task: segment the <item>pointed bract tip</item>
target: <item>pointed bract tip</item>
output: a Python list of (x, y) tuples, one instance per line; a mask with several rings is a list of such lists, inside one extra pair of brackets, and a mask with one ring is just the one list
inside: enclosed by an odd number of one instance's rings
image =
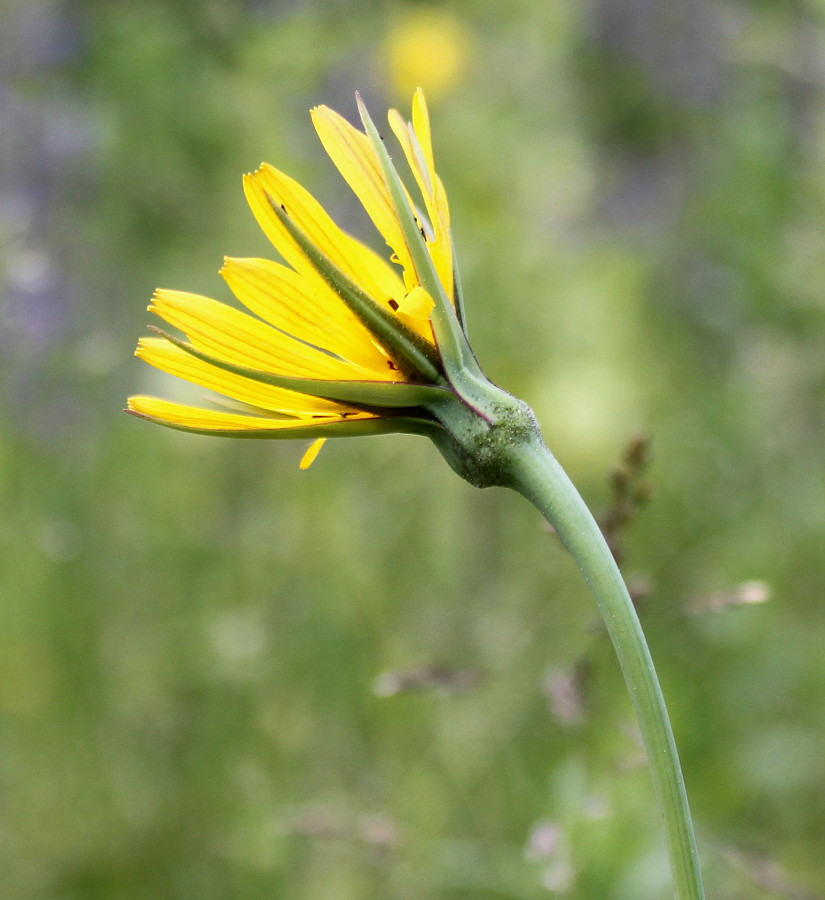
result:
[(358, 108), (359, 114), (362, 120), (369, 119), (369, 114), (365, 103), (359, 92), (356, 91), (355, 96), (356, 101)]

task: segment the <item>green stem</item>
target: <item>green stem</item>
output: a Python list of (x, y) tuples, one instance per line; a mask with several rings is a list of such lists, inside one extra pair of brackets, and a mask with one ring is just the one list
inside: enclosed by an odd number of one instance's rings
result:
[(591, 590), (618, 657), (635, 709), (646, 750), (657, 796), (662, 808), (677, 900), (703, 900), (704, 895), (691, 816), (676, 747), (664, 700), (649, 650), (632, 602), (620, 572), (598, 526), (575, 487), (547, 448), (537, 440), (510, 448), (510, 485), (534, 504), (553, 527), (576, 562)]

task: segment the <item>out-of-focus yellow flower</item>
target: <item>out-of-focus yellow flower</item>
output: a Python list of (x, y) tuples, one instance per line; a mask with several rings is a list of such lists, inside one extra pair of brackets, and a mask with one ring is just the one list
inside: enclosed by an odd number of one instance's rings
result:
[(434, 7), (425, 7), (410, 10), (390, 28), (384, 39), (379, 56), (382, 72), (396, 93), (406, 96), (420, 85), (431, 98), (445, 95), (460, 84), (466, 73), (471, 55), (471, 40), (469, 32), (461, 20), (448, 10)]

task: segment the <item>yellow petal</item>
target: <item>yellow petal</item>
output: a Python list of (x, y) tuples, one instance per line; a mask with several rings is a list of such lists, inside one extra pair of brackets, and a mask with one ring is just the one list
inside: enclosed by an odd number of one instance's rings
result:
[(445, 190), (439, 176), (433, 172), (434, 183), (431, 198), (427, 204), (428, 214), (432, 223), (434, 235), (433, 240), (428, 242), (429, 251), (447, 296), (454, 301), (453, 251), (449, 215), (449, 210)]
[(426, 166), (430, 173), (434, 173), (435, 169), (429, 115), (423, 90), (419, 87), (414, 94), (412, 105), (412, 126), (424, 155)]
[(400, 305), (398, 312), (407, 316), (422, 319), (428, 319), (432, 311), (435, 304), (429, 293), (422, 286), (416, 286), (404, 299)]
[(172, 375), (252, 406), (278, 413), (296, 415), (338, 414), (342, 412), (353, 413), (354, 409), (335, 402), (257, 382), (236, 374), (218, 368), (193, 356), (163, 338), (142, 338), (135, 354), (149, 364)]
[(174, 291), (157, 290), (149, 309), (186, 334), (197, 348), (232, 363), (273, 373), (340, 380), (360, 377), (359, 370), (345, 362), (298, 341), (247, 314), (214, 300), (197, 295)]
[(385, 181), (380, 162), (367, 135), (359, 131), (337, 113), (325, 106), (318, 106), (311, 111), (312, 120), (321, 141), (327, 153), (361, 202), (374, 224), (396, 256), (399, 263), (406, 273), (413, 273), (413, 265), (388, 187)]
[(330, 289), (313, 288), (306, 278), (279, 263), (262, 259), (240, 259), (226, 258), (221, 273), (239, 300), (254, 313), (274, 326), (301, 340), (329, 351), (364, 369), (368, 374), (385, 378), (388, 367), (388, 357), (378, 349), (369, 332)]
[(448, 203), (443, 185), (435, 170), (434, 165), (428, 115), (422, 92), (418, 91), (413, 100), (413, 124), (406, 123), (396, 110), (389, 110), (390, 125), (400, 144), (423, 197), (433, 232), (433, 236), (425, 241), (447, 296), (453, 299), (453, 257)]
[(314, 462), (327, 439), (325, 438), (319, 438), (314, 441), (305, 452), (300, 462), (299, 467), (302, 471), (308, 469)]
[(237, 432), (262, 432), (285, 431), (314, 424), (335, 424), (341, 422), (348, 422), (358, 419), (376, 417), (366, 414), (360, 414), (343, 418), (339, 416), (323, 417), (280, 419), (205, 409), (146, 396), (133, 396), (128, 399), (127, 406), (131, 412), (157, 420), (172, 426), (194, 430)]
[(398, 299), (404, 292), (401, 280), (389, 264), (370, 249), (340, 229), (308, 191), (292, 179), (268, 164), (264, 164), (253, 174), (244, 176), (244, 188), (248, 202), (260, 226), (287, 262), (314, 284), (327, 285), (286, 230), (272, 208), (270, 200), (284, 209), (292, 220), (323, 253), (356, 284), (378, 302), (385, 304), (391, 299)]
[(402, 301), (397, 312), (398, 318), (409, 327), (428, 340), (433, 341), (433, 334), (429, 319), (435, 304), (429, 293), (422, 286), (416, 286)]

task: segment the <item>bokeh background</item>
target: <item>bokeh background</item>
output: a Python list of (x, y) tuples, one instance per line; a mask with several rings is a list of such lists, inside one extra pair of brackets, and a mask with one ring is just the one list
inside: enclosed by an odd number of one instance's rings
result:
[(216, 272), (222, 257), (270, 254), (243, 201), (239, 176), (266, 159), (302, 180), (352, 232), (380, 244), (315, 137), (306, 110), (323, 101), (352, 118), (359, 88), (377, 119), (421, 84), (429, 94), (439, 169), (449, 189), (474, 346), (490, 377), (534, 406), (549, 442), (598, 515), (617, 521), (612, 472), (636, 435), (650, 437), (652, 460), (638, 484), (651, 500), (616, 534), (675, 721), (711, 896), (719, 900), (820, 900), (825, 894), (825, 415), (825, 5), (819, 0), (472, 0), (430, 4), (354, 1), (3, 0), (0, 9), (0, 876), (1, 900), (249, 900), (666, 899), (667, 856), (631, 712), (616, 664), (581, 579), (533, 510), (516, 495), (462, 484), (425, 440), (398, 436), (331, 443), (307, 473), (296, 469), (305, 444), (225, 441), (167, 432), (121, 414), (128, 392), (181, 396), (185, 388), (132, 359), (151, 291), (158, 285), (230, 299)]

